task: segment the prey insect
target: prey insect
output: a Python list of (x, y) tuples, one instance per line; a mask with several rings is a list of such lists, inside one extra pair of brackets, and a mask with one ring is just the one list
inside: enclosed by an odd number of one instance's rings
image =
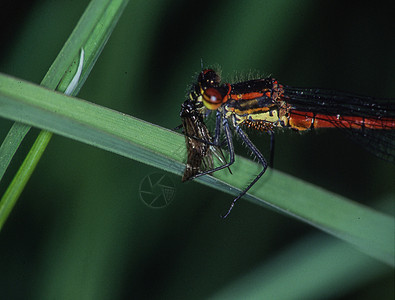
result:
[[(207, 174), (204, 170), (210, 170), (210, 173), (230, 166), (226, 162), (222, 149), (214, 144), (210, 133), (203, 120), (203, 116), (199, 111), (195, 103), (189, 99), (182, 104), (180, 115), (182, 122), (183, 131), (184, 131), (187, 148), (187, 164), (182, 178), (182, 182), (193, 179), (199, 176)], [(214, 161), (215, 157), (222, 165), (214, 169)]]

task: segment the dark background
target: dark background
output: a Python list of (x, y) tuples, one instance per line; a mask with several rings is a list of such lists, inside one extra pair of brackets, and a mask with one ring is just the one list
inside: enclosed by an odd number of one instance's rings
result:
[[(194, 182), (181, 184), (181, 176), (167, 174), (177, 190), (173, 202), (164, 209), (149, 209), (139, 198), (139, 186), (144, 177), (159, 170), (59, 136), (54, 136), (38, 167), (3, 229), (0, 238), (0, 297), (6, 299), (86, 298), (123, 299), (131, 297), (160, 298), (206, 298), (227, 287), (256, 268), (271, 264), (278, 256), (310, 236), (319, 236), (324, 239), (334, 239), (303, 223), (244, 201), (239, 202), (228, 220), (219, 219), (233, 197)], [(352, 1), (131, 1), (78, 97), (128, 114), (167, 128), (173, 128), (180, 124), (179, 111), (190, 84), (201, 69), (201, 59), (205, 66), (220, 65), (224, 79), (251, 72), (264, 76), (271, 75), (284, 84), (303, 87), (322, 87), (378, 97), (394, 97), (394, 24), (390, 6)], [(368, 153), (337, 131), (328, 130), (315, 134), (279, 133), (276, 137), (275, 168), (372, 207), (383, 207), (381, 199), (394, 199), (394, 167)], [(36, 83), (40, 82), (82, 14), (89, 1), (27, 1), (23, 2), (3, 1), (0, 5), (0, 71)], [(373, 261), (373, 265), (381, 270), (379, 274), (352, 287), (340, 280), (333, 290), (323, 290), (318, 294), (323, 298), (394, 299), (393, 269)], [(25, 140), (0, 186), (0, 193), (4, 192), (38, 132), (34, 128)], [(268, 137), (252, 134), (251, 137), (264, 154), (268, 149)], [(4, 138), (13, 122), (0, 119), (0, 138)], [(292, 289), (294, 283), (284, 279), (284, 288)], [(366, 269), (350, 276), (356, 278), (370, 269)], [(393, 214), (393, 206), (380, 209)]]

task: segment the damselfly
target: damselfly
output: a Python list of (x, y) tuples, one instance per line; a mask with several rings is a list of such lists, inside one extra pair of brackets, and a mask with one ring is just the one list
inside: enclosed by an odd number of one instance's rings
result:
[[(227, 217), (238, 199), (245, 195), (266, 171), (268, 165), (264, 157), (250, 140), (242, 128), (252, 128), (257, 130), (271, 133), (277, 128), (289, 128), (299, 131), (303, 131), (318, 128), (340, 128), (347, 132), (350, 136), (376, 155), (387, 160), (394, 162), (395, 158), (395, 100), (382, 100), (321, 89), (295, 88), (279, 84), (277, 80), (271, 77), (230, 84), (221, 82), (219, 75), (213, 69), (206, 69), (199, 74), (197, 82), (193, 87), (188, 101), (193, 106), (199, 120), (194, 126), (198, 127), (203, 126), (203, 131), (209, 136), (207, 145), (212, 145), (220, 148), (220, 138), (223, 134), (229, 152), (230, 158), (228, 163), (214, 169), (201, 172), (196, 172), (197, 176), (208, 174), (233, 164), (234, 160), (234, 153), (231, 129), (233, 129), (262, 165), (262, 170), (255, 178), (232, 202), (227, 212), (223, 217)], [(216, 118), (215, 135), (211, 144), (211, 137), (204, 124), (203, 117), (207, 111), (216, 111)], [(206, 156), (208, 152), (200, 151), (200, 160)], [(201, 142), (205, 143), (206, 137), (203, 137)]]

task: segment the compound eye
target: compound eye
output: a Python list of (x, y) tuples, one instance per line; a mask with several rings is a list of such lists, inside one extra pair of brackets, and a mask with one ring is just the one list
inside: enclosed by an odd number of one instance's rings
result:
[(203, 91), (203, 102), (206, 107), (211, 110), (215, 110), (216, 109), (221, 105), (223, 101), (223, 97), (219, 91), (217, 89), (213, 88), (209, 88)]

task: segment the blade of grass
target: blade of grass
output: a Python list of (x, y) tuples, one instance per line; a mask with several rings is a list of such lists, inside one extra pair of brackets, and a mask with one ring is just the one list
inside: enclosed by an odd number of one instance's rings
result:
[[(0, 116), (35, 126), (139, 161), (180, 175), (184, 169), (183, 160), (185, 153), (184, 139), (181, 135), (115, 111), (81, 100), (63, 95), (5, 75), (0, 75)], [(306, 222), (330, 234), (350, 243), (363, 252), (390, 265), (394, 265), (394, 218), (330, 192), (277, 171), (269, 170), (245, 198), (257, 204), (268, 206)], [(226, 171), (215, 173), (215, 177), (210, 176), (198, 177), (198, 181), (235, 195), (249, 182), (251, 175), (259, 170), (259, 165), (241, 157), (237, 157), (236, 161), (231, 170), (239, 175), (233, 176)]]
[(14, 123), (0, 147), (0, 182), (3, 176), (11, 161), (22, 141), (30, 129), (31, 127), (25, 124), (18, 123)]
[[(50, 89), (56, 89), (64, 92), (75, 72), (76, 67), (72, 60), (77, 56), (79, 50), (83, 45), (88, 53), (82, 75), (74, 94), (75, 96), (86, 79), (103, 48), (128, 1), (92, 1), (81, 18), (77, 25), (42, 81), (40, 84)], [(25, 125), (15, 124), (10, 130), (0, 149), (0, 181), (12, 158), (28, 131), (29, 127)]]
[[(53, 133), (46, 131), (41, 131), (29, 152), (18, 171), (2, 198), (0, 205), (0, 230), (19, 197), (38, 163), (48, 144)], [(84, 50), (82, 49), (78, 68), (74, 77), (71, 81), (65, 92), (66, 95), (73, 93), (77, 85), (81, 75), (84, 58)], [(13, 127), (23, 127), (19, 129), (15, 128), (17, 132), (21, 132), (24, 130), (29, 131), (29, 126), (16, 122)], [(11, 145), (11, 149), (16, 151), (15, 145), (17, 145), (18, 139), (20, 136), (15, 137), (16, 142)], [(8, 134), (5, 141), (9, 140), (13, 143), (13, 136)], [(12, 159), (8, 155), (6, 164)]]
[[(87, 8), (67, 41), (52, 65), (41, 83), (44, 87), (61, 91), (65, 91), (69, 85), (74, 75), (76, 68), (76, 64), (71, 63), (81, 48), (85, 48), (86, 55), (85, 66), (81, 78), (71, 94), (76, 95), (88, 76), (120, 17), (128, 2), (127, 0), (93, 0)], [(20, 195), (51, 138), (52, 133), (43, 131), (40, 134), (3, 197), (0, 203), (0, 230)], [(5, 157), (4, 161), (0, 166), (0, 176), (4, 173), (17, 149), (30, 128), (23, 125), (14, 125), (9, 132), (8, 137), (14, 137), (6, 139), (0, 149), (0, 157)], [(11, 141), (12, 144), (5, 145)]]
[(39, 135), (26, 157), (19, 169), (13, 180), (7, 189), (2, 198), (0, 204), (0, 229), (1, 229), (10, 213), (15, 205), (17, 200), (22, 192), (25, 185), (33, 172), (41, 157), (44, 152), (46, 147), (50, 140), (50, 135), (53, 134), (46, 131), (42, 131)]

